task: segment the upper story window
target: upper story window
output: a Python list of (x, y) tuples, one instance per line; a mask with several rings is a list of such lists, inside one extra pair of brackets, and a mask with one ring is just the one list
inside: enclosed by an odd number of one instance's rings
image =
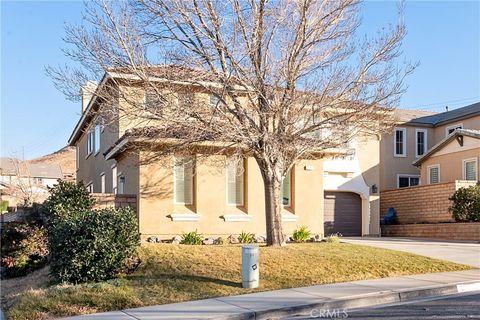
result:
[(282, 185), (282, 190), (281, 188), (282, 196), (282, 202), (283, 206), (287, 207), (291, 206), (291, 171), (288, 171), (288, 172), (283, 180)]
[(78, 145), (76, 145), (76, 170), (80, 169), (79, 168), (80, 156), (80, 150)]
[(478, 176), (477, 167), (478, 167), (477, 163), (478, 163), (476, 158), (470, 158), (472, 159), (467, 159), (463, 160), (463, 179), (466, 180), (471, 180), (476, 181), (478, 180)]
[(93, 151), (94, 147), (94, 132), (93, 130), (89, 130), (87, 134), (86, 143), (86, 151), (88, 157)]
[(404, 128), (395, 128), (394, 131), (394, 156), (397, 157), (406, 157), (406, 129)]
[(244, 163), (243, 159), (240, 160), (232, 158), (228, 159), (227, 166), (227, 205), (244, 205)]
[(453, 125), (446, 128), (446, 136), (450, 135), (451, 134), (458, 129), (463, 129), (463, 125), (462, 123), (458, 123), (458, 124)]
[(105, 173), (101, 173), (100, 175), (101, 189), (101, 193), (105, 193), (106, 191), (106, 186)]
[(220, 100), (218, 96), (214, 94), (210, 94), (209, 100), (210, 106), (213, 108), (215, 108), (220, 104)]
[(124, 175), (121, 173), (119, 173), (118, 178), (118, 188), (117, 193), (120, 194), (124, 194), (125, 190), (126, 179)]
[(117, 173), (117, 166), (115, 165), (113, 165), (111, 169), (112, 169), (112, 193), (117, 194), (118, 190), (117, 189), (117, 178), (118, 180)]
[(97, 154), (100, 152), (101, 146), (101, 136), (102, 128), (103, 126), (101, 122), (99, 122), (95, 125), (94, 132), (94, 138), (95, 154)]
[(174, 160), (174, 204), (193, 204), (193, 178), (194, 160), (189, 157), (176, 157)]
[(191, 92), (179, 92), (178, 95), (178, 103), (180, 107), (190, 107), (194, 100), (194, 94)]
[(423, 155), (427, 150), (427, 130), (425, 129), (416, 129), (415, 133), (416, 139), (416, 157), (419, 157)]
[(440, 181), (440, 165), (434, 165), (427, 167), (428, 177), (428, 183), (431, 184), (439, 183)]
[(157, 116), (161, 115), (162, 109), (162, 103), (163, 101), (161, 95), (160, 97), (160, 93), (155, 90), (151, 89), (152, 90), (147, 90), (145, 94), (145, 101), (144, 108), (145, 116)]
[(86, 185), (87, 190), (89, 193), (93, 193), (93, 182), (91, 182)]

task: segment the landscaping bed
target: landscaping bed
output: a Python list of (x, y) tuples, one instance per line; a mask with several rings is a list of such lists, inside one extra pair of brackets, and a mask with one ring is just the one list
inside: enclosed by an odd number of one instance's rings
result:
[[(151, 305), (172, 303), (184, 301), (294, 287), (423, 273), (464, 270), (472, 268), (466, 266), (401, 252), (343, 243), (306, 243), (294, 244), (279, 248), (260, 247), (260, 287), (256, 289), (242, 289), (241, 284), (241, 245), (196, 246), (161, 244), (148, 244), (140, 248), (141, 265), (132, 273), (122, 277), (104, 282), (78, 285), (59, 285), (38, 289), (25, 291), (8, 311), (7, 319), (45, 319)], [(2, 290), (3, 296), (9, 293)]]

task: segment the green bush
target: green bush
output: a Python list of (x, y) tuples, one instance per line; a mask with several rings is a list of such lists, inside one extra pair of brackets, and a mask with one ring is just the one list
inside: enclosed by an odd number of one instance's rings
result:
[(137, 219), (133, 211), (129, 208), (116, 209), (110, 208), (97, 211), (84, 211), (73, 215), (68, 212), (50, 221), (48, 227), (48, 233), (51, 256), (50, 272), (55, 279), (61, 282), (78, 283), (92, 281), (102, 281), (115, 277), (120, 271), (125, 269), (125, 262), (134, 255), (139, 244), (139, 235)]
[(48, 253), (47, 236), (44, 228), (39, 226), (34, 225), (27, 223), (8, 223), (3, 227), (1, 239), (1, 264), (4, 269), (5, 275), (7, 277), (23, 276), (45, 265), (47, 261)]
[(293, 234), (293, 240), (297, 242), (304, 242), (310, 239), (311, 232), (308, 230), (306, 226), (301, 226), (301, 227), (295, 230)]
[(255, 236), (253, 234), (243, 231), (242, 231), (238, 238), (239, 243), (254, 243), (255, 241)]
[(194, 231), (187, 233), (183, 233), (182, 236), (181, 244), (194, 245), (201, 245), (202, 243), (202, 236), (200, 233), (199, 235), (196, 229), (195, 231)]
[(50, 195), (44, 204), (44, 211), (51, 217), (61, 217), (74, 216), (87, 211), (91, 211), (96, 201), (91, 196), (84, 184), (82, 182), (78, 183), (64, 181), (60, 180), (58, 184), (53, 188), (49, 188)]
[(461, 188), (457, 190), (449, 200), (454, 201), (452, 205), (449, 209), (454, 219), (459, 222), (480, 222), (480, 185), (476, 185), (465, 188)]

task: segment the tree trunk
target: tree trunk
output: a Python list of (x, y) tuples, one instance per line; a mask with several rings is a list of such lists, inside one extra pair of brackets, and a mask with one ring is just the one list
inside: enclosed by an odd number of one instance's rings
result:
[(264, 183), (265, 197), (265, 210), (266, 224), (267, 246), (280, 246), (283, 244), (284, 238), (281, 217), (281, 211), (282, 207), (281, 200), (281, 184), (280, 180), (274, 176), (270, 176), (269, 173), (262, 170), (262, 175)]

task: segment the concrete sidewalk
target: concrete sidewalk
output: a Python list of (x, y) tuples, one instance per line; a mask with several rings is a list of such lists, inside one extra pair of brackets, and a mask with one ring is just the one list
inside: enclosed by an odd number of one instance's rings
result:
[(437, 296), (480, 290), (480, 269), (464, 271), (437, 273), (358, 281), (270, 291), (243, 295), (208, 299), (174, 304), (161, 305), (67, 318), (73, 320), (128, 320), (193, 319), (266, 319), (310, 313), (312, 309), (332, 309), (337, 308), (348, 309), (406, 301), (417, 298)]

